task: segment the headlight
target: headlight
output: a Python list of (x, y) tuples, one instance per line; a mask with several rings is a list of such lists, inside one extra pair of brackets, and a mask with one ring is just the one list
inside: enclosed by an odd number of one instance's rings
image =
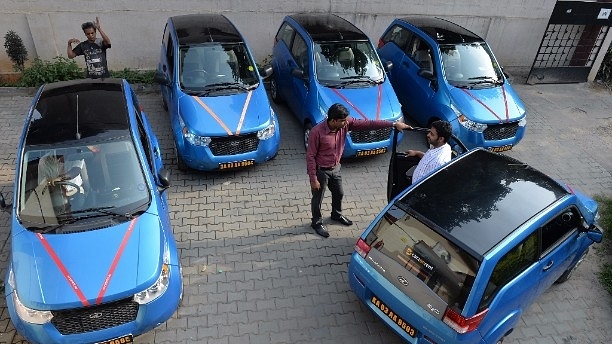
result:
[(193, 133), (188, 129), (180, 116), (179, 115), (179, 120), (182, 130), (183, 135), (184, 137), (190, 144), (198, 146), (204, 146), (204, 147), (209, 145), (211, 141), (211, 137), (199, 136)]
[(164, 248), (163, 265), (159, 276), (155, 283), (154, 283), (148, 288), (138, 293), (134, 294), (133, 300), (140, 304), (146, 304), (151, 302), (161, 296), (167, 290), (169, 283), (169, 267), (170, 255), (168, 246), (165, 243)]
[(518, 126), (522, 127), (526, 126), (526, 116), (524, 117), (519, 121)]
[(12, 268), (9, 273), (9, 284), (13, 290), (12, 296), (16, 312), (20, 319), (24, 321), (29, 323), (41, 325), (50, 322), (53, 317), (51, 311), (44, 311), (31, 309), (23, 305), (19, 299), (17, 292), (15, 288), (15, 283)]
[(275, 116), (272, 116), (272, 120), (270, 125), (266, 128), (258, 131), (257, 135), (260, 140), (265, 140), (270, 138), (275, 134), (276, 128)]
[(457, 117), (460, 124), (467, 129), (472, 131), (479, 132), (483, 132), (487, 127), (487, 125), (482, 123), (478, 123), (473, 121), (469, 119), (458, 109), (451, 103), (451, 108), (454, 112)]

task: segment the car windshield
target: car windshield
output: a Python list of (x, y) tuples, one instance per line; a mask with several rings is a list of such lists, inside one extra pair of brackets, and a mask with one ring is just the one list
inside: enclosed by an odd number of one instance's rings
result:
[(384, 72), (378, 57), (370, 42), (366, 41), (344, 41), (340, 42), (335, 42), (315, 43), (314, 48), (316, 76), (319, 82), (325, 86), (336, 87), (348, 87), (352, 84), (366, 83), (371, 84), (377, 84), (384, 81)]
[(233, 89), (239, 91), (246, 91), (254, 88), (258, 85), (259, 80), (255, 64), (248, 53), (244, 43), (232, 43), (224, 44), (217, 43), (213, 44), (206, 44), (186, 46), (180, 46), (180, 86), (185, 90), (202, 91), (220, 87), (227, 89)]
[[(76, 225), (81, 219), (104, 218), (112, 217), (114, 222), (123, 217), (128, 218), (146, 208), (151, 198), (134, 146), (129, 136), (121, 136), (112, 140), (79, 142), (79, 145), (56, 147), (26, 146), (20, 171), (17, 215), (25, 227), (31, 230), (44, 230), (68, 223)], [(82, 230), (98, 228), (90, 226)]]
[[(417, 218), (417, 214), (412, 214), (411, 208), (406, 208), (401, 204), (396, 204), (389, 209), (374, 226), (373, 230), (367, 235), (366, 242), (371, 248), (370, 255), (374, 249), (390, 258), (388, 263), (395, 266), (383, 266), (384, 271), (399, 271), (398, 268), (408, 272), (422, 282), (419, 288), (413, 287), (405, 292), (408, 294), (422, 294), (419, 289), (426, 288), (434, 292), (448, 305), (453, 305), (463, 309), (473, 283), (480, 263), (476, 259), (435, 231), (424, 222)], [(379, 260), (380, 264), (384, 264), (385, 260)], [(414, 300), (422, 300), (416, 296)], [(392, 279), (396, 276), (387, 276)], [(426, 303), (421, 306), (426, 307)]]
[(440, 45), (444, 75), (447, 80), (451, 85), (459, 87), (473, 87), (478, 84), (481, 87), (493, 87), (503, 82), (503, 75), (492, 54), (487, 45), (483, 42), (474, 42), (470, 43), (448, 44)]

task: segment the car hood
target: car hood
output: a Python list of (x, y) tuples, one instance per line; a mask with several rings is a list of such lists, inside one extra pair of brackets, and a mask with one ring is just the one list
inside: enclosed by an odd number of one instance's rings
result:
[(319, 96), (320, 96), (319, 105), (325, 109), (324, 114), (330, 106), (335, 103), (341, 103), (347, 107), (351, 116), (357, 119), (387, 119), (385, 120), (395, 119), (401, 114), (401, 110), (399, 102), (394, 92), (387, 82), (372, 87), (358, 88), (347, 88), (339, 89), (326, 87), (322, 87)]
[(160, 228), (160, 221), (158, 216), (145, 213), (137, 218), (114, 226), (85, 232), (66, 234), (39, 234), (28, 231), (24, 231), (12, 238), (13, 254), (12, 262), (16, 289), (23, 304), (31, 308), (43, 310), (77, 308), (98, 303), (129, 297), (151, 286), (160, 275), (165, 238)]
[(223, 95), (203, 97), (192, 96), (184, 94), (179, 100), (179, 112), (185, 125), (195, 134), (201, 136), (226, 136), (253, 132), (264, 128), (271, 120), (270, 105), (263, 85), (252, 91)]
[(489, 88), (475, 89), (471, 89), (451, 87), (450, 91), (452, 102), (465, 116), (474, 121), (480, 123), (501, 123), (514, 122), (525, 116), (525, 108), (522, 102), (512, 87), (508, 82), (503, 85)]

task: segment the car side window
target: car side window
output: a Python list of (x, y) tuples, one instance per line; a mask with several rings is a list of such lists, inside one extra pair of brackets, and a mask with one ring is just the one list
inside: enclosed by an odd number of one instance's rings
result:
[(428, 43), (416, 36), (412, 41), (408, 47), (407, 53), (414, 61), (419, 67), (431, 71), (433, 74), (433, 65), (432, 50)]
[(166, 58), (168, 65), (168, 72), (171, 78), (173, 76), (174, 72), (174, 43), (172, 37), (172, 35), (168, 35), (167, 45)]
[(145, 130), (139, 103), (136, 95), (132, 89), (131, 95), (134, 108), (138, 131), (140, 138), (139, 138), (143, 147), (146, 157), (147, 162), (151, 171), (154, 171), (152, 152), (152, 148), (149, 143), (148, 136), (146, 130)]
[(295, 30), (288, 23), (284, 23), (279, 30), (276, 36), (276, 40), (278, 41), (282, 41), (286, 44), (288, 48), (291, 48), (291, 43)]
[(382, 39), (384, 43), (392, 42), (396, 44), (401, 50), (405, 51), (411, 41), (412, 37), (412, 33), (401, 26), (395, 25), (384, 35)]
[(303, 38), (299, 35), (295, 35), (294, 41), (292, 46), (291, 53), (299, 67), (305, 69), (308, 64), (308, 53), (306, 43)]
[(542, 257), (544, 256), (560, 243), (565, 237), (578, 228), (578, 227), (582, 222), (582, 218), (579, 212), (574, 208), (566, 209), (566, 210), (541, 227), (541, 240), (542, 244), (541, 247)]
[(479, 306), (478, 311), (484, 310), (489, 304), (498, 290), (515, 277), (538, 260), (538, 246), (539, 231), (534, 231), (530, 236), (507, 253), (499, 260), (492, 273)]

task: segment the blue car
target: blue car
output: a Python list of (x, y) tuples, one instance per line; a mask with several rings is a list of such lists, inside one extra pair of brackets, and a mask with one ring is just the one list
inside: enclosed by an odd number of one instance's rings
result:
[[(220, 14), (192, 14), (169, 17), (164, 30), (159, 64), (155, 79), (161, 86), (163, 106), (169, 113), (175, 145), (177, 163), (179, 170), (195, 169), (204, 171), (225, 170), (246, 167), (273, 159), (277, 154), (280, 143), (280, 130), (277, 117), (270, 105), (263, 81), (246, 41), (229, 19)], [(267, 76), (272, 72), (269, 66), (263, 73)]]
[(421, 16), (413, 16), (394, 20), (385, 31), (379, 41), (378, 52), (383, 61), (392, 62), (393, 68), (389, 73), (389, 78), (406, 116), (416, 121), (419, 125), (428, 127), (431, 122), (440, 119), (449, 121), (452, 125), (454, 133), (468, 148), (483, 147), (493, 151), (500, 152), (509, 150), (523, 138), (526, 126), (526, 108), (511, 85), (485, 40), (469, 30), (443, 19)]
[[(319, 13), (311, 14), (293, 14), (285, 17), (275, 37), (272, 62), (273, 74), (270, 83), (271, 98), (278, 103), (285, 102), (303, 127), (304, 133), (304, 146), (307, 147), (311, 127), (326, 119), (328, 108), (335, 103), (340, 103), (346, 106), (356, 119), (380, 119), (394, 121), (403, 121), (401, 108), (374, 47), (367, 36), (351, 23), (335, 15)], [(390, 148), (393, 131), (391, 127), (386, 129), (351, 131), (347, 137), (343, 157), (358, 157), (386, 153)]]
[(11, 320), (19, 333), (33, 343), (131, 343), (135, 337), (160, 325), (172, 316), (181, 301), (183, 287), (181, 265), (171, 227), (165, 190), (169, 187), (169, 172), (163, 168), (158, 141), (133, 91), (125, 80), (115, 79), (56, 82), (41, 86), (34, 98), (26, 118), (17, 153), (11, 226), (11, 253), (6, 275), (5, 296)]
[(562, 283), (569, 279), (587, 253), (591, 244), (602, 241), (602, 232), (596, 223), (598, 206), (594, 200), (513, 158), (480, 147), (458, 155), (414, 184), (399, 190), (406, 177), (405, 172), (417, 161), (403, 153), (393, 151), (389, 174), (388, 190), (391, 201), (360, 236), (350, 260), (348, 278), (352, 289), (361, 302), (402, 338), (409, 343), (501, 343), (517, 324), (521, 316), (539, 296), (554, 283)]

